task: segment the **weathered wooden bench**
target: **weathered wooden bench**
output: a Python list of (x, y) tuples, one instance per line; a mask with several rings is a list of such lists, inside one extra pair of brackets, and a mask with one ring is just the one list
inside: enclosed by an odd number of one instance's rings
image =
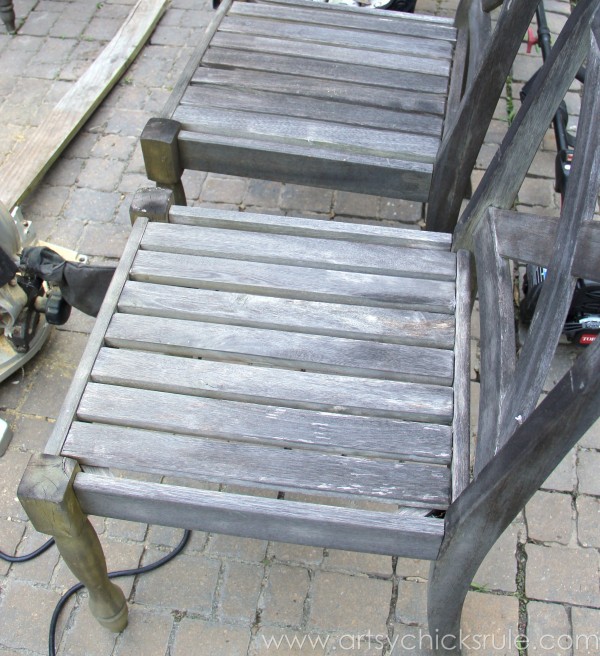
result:
[[(600, 17), (588, 28), (600, 0), (580, 0), (453, 235), (174, 206), (170, 190), (152, 189), (138, 194), (132, 208), (135, 225), (47, 449), (29, 465), (17, 493), (36, 529), (53, 535), (66, 563), (89, 589), (92, 612), (105, 627), (118, 632), (127, 624), (126, 602), (121, 590), (108, 580), (100, 542), (85, 515), (90, 514), (272, 540), (433, 560), (429, 586), (429, 633), (443, 637), (438, 653), (456, 653), (462, 604), (476, 570), (494, 541), (600, 413), (600, 340), (583, 352), (569, 372), (538, 406), (540, 394), (568, 309), (575, 276), (600, 280), (600, 231), (592, 220), (600, 182)], [(591, 44), (575, 160), (560, 220), (509, 211), (554, 112)], [(528, 340), (516, 357), (510, 258), (549, 266)], [(474, 470), (470, 476), (469, 387), (470, 252), (475, 256), (481, 312), (481, 403)], [(167, 478), (163, 483), (138, 480), (141, 472)], [(103, 473), (115, 467), (126, 474), (114, 479)], [(202, 488), (203, 482), (220, 483), (222, 492)], [(278, 489), (277, 499), (260, 492)]]
[(141, 139), (148, 178), (174, 191), (176, 204), (186, 204), (181, 178), (183, 170), (192, 169), (428, 202), (427, 229), (452, 232), (470, 183), (470, 175), (511, 66), (538, 0), (511, 2), (501, 12), (492, 35), (487, 8), (501, 3), (487, 0), (461, 0), (455, 19), (339, 6), (305, 0), (224, 0), (159, 118), (149, 120)]

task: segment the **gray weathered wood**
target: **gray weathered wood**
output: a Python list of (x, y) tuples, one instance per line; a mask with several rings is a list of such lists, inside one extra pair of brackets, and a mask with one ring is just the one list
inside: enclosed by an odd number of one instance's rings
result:
[(430, 575), (428, 607), (429, 630), (432, 635), (459, 635), (461, 608), (472, 579), (488, 551), (513, 519), (580, 438), (597, 419), (600, 405), (600, 339), (579, 357), (574, 366), (518, 429), (478, 477), (451, 506), (446, 515), (445, 534), (440, 553)]
[(79, 402), (89, 378), (89, 374), (99, 350), (104, 340), (104, 336), (116, 306), (118, 298), (128, 276), (130, 268), (141, 238), (148, 222), (146, 218), (139, 218), (134, 225), (128, 241), (108, 289), (102, 306), (98, 315), (68, 392), (44, 452), (50, 454), (60, 455), (62, 445)]
[(386, 226), (321, 220), (294, 216), (279, 216), (202, 207), (189, 208), (181, 206), (173, 206), (170, 210), (170, 224), (191, 225), (254, 231), (295, 236), (303, 236), (327, 239), (337, 239), (353, 242), (424, 249), (450, 250), (452, 239), (451, 235)]
[(511, 207), (550, 122), (589, 50), (589, 26), (595, 12), (600, 4), (600, 0), (588, 0), (577, 4), (553, 47), (549, 56), (511, 125), (503, 142), (503, 148), (497, 152), (456, 227), (454, 249), (472, 247), (473, 235), (489, 207), (507, 209)]
[(433, 136), (412, 134), (343, 124), (330, 121), (323, 121), (279, 115), (220, 108), (218, 112), (199, 106), (180, 105), (172, 116), (188, 131), (235, 137), (243, 137), (286, 144), (332, 148), (339, 152), (357, 153), (429, 163), (435, 158), (440, 139)]
[(470, 176), (508, 74), (525, 32), (535, 11), (537, 0), (523, 0), (518, 3), (508, 3), (504, 6), (479, 68), (461, 101), (460, 109), (450, 130), (445, 132), (443, 142), (438, 153), (433, 175), (427, 213), (427, 228), (431, 230), (451, 232), (456, 224), (462, 201), (466, 194), (470, 180)]
[(478, 422), (478, 438), (474, 470), (476, 476), (493, 456), (498, 448), (501, 402), (507, 388), (514, 375), (516, 359), (516, 342), (513, 319), (513, 300), (512, 277), (508, 261), (500, 256), (489, 221), (484, 221), (476, 234), (475, 251), (480, 308), (481, 334), (480, 396)]
[(444, 135), (449, 132), (457, 117), (467, 77), (467, 68), (469, 49), (469, 35), (467, 27), (464, 27), (459, 30), (453, 59), (449, 86), (448, 93), (447, 106), (443, 130)]
[(416, 558), (436, 558), (443, 535), (443, 521), (427, 517), (408, 517), (389, 512), (376, 512), (347, 508), (249, 496), (121, 479), (109, 480), (82, 472), (75, 480), (75, 488), (82, 507), (91, 514), (208, 531), (341, 549), (348, 549)]
[(522, 349), (515, 370), (515, 376), (507, 390), (502, 409), (500, 430), (504, 442), (534, 408), (538, 400), (570, 307), (576, 280), (571, 276), (580, 226), (593, 220), (600, 187), (600, 92), (600, 15), (596, 23), (598, 30), (597, 35), (590, 34), (590, 48), (586, 69), (586, 81), (578, 130), (578, 141), (561, 213), (561, 218), (546, 275), (526, 341)]
[[(335, 413), (400, 418), (419, 412), (425, 415), (425, 407), (439, 402), (447, 413), (449, 396), (446, 390), (426, 388), (411, 384), (382, 380), (248, 366), (242, 364), (174, 357), (156, 353), (129, 351), (125, 349), (102, 349), (99, 354), (91, 378), (94, 382), (203, 397)], [(110, 387), (104, 390), (106, 409), (113, 414), (115, 409), (111, 401), (112, 391)], [(150, 421), (136, 402), (135, 411), (130, 408), (130, 417), (137, 416), (143, 422)], [(149, 395), (146, 405), (153, 403)], [(431, 392), (431, 400), (425, 397)], [(166, 413), (165, 419), (173, 414)]]
[(347, 82), (331, 78), (324, 84), (323, 79), (297, 74), (293, 75), (240, 69), (226, 69), (199, 67), (181, 101), (185, 103), (191, 92), (197, 93), (197, 85), (201, 85), (204, 92), (211, 85), (233, 89), (253, 89), (259, 91), (270, 91), (296, 98), (300, 97), (334, 100), (339, 104), (343, 102), (355, 107), (375, 107), (402, 112), (413, 112), (443, 116), (445, 105), (445, 98), (443, 94), (439, 94), (406, 90), (399, 95), (379, 86)]
[(206, 107), (224, 109), (235, 107), (237, 111), (262, 112), (276, 116), (281, 115), (325, 121), (333, 120), (337, 123), (437, 136), (441, 134), (442, 118), (418, 113), (410, 113), (321, 99), (294, 96), (284, 93), (274, 93), (263, 90), (257, 91), (210, 85), (199, 86), (190, 86), (181, 100), (181, 104), (196, 107)]
[[(558, 217), (544, 216), (490, 208), (490, 217), (497, 239), (499, 252), (503, 256), (523, 263), (527, 262), (547, 267), (551, 257), (552, 249), (556, 239), (559, 221)], [(600, 270), (600, 222), (588, 222), (581, 226), (572, 266), (571, 274), (576, 277), (594, 280)]]
[(186, 287), (212, 289), (242, 293), (264, 294), (268, 296), (378, 307), (390, 307), (430, 312), (453, 313), (455, 305), (455, 284), (444, 281), (393, 277), (380, 275), (250, 262), (238, 262), (217, 258), (144, 251), (139, 251), (131, 270), (131, 279)]
[(13, 0), (2, 0), (0, 3), (0, 16), (5, 26), (8, 33), (12, 34), (16, 33), (15, 16), (14, 8), (13, 4)]
[(237, 50), (211, 46), (203, 58), (202, 63), (206, 65), (235, 67), (235, 69), (296, 75), (300, 72), (302, 76), (328, 80), (334, 76), (335, 80), (370, 85), (387, 89), (403, 89), (411, 92), (418, 91), (439, 94), (444, 97), (447, 92), (447, 78), (442, 75), (425, 75), (400, 68), (399, 70), (382, 68), (375, 69), (367, 65), (336, 62), (334, 75), (332, 67), (326, 59), (303, 58), (301, 67), (299, 71), (298, 59), (286, 53), (281, 55), (259, 52), (245, 51), (242, 58)]
[(232, 33), (288, 39), (298, 43), (325, 44), (330, 46), (353, 47), (358, 46), (363, 52), (364, 58), (368, 62), (373, 53), (385, 52), (416, 56), (424, 58), (451, 60), (453, 48), (453, 42), (406, 34), (395, 34), (348, 29), (338, 26), (311, 24), (298, 24), (266, 16), (261, 17), (235, 16), (230, 13), (219, 26), (219, 33)]
[(18, 489), (18, 497), (36, 530), (53, 536), (60, 553), (70, 570), (87, 588), (91, 612), (103, 627), (115, 632), (124, 631), (128, 621), (128, 611), (126, 599), (121, 589), (109, 580), (104, 555), (96, 533), (89, 520), (82, 511), (73, 489), (73, 482), (80, 469), (76, 461), (56, 456), (37, 454), (31, 458)]
[(375, 378), (446, 385), (451, 384), (453, 373), (453, 353), (447, 350), (348, 339), (268, 330), (241, 326), (230, 326), (156, 317), (115, 314), (106, 334), (106, 343), (123, 348), (141, 349), (220, 360), (269, 365), (282, 368), (303, 369), (314, 372), (355, 375)]
[(130, 314), (140, 314), (254, 327), (383, 342), (419, 345), (450, 349), (454, 346), (454, 319), (453, 315), (405, 311), (382, 308), (371, 308), (366, 312), (363, 306), (335, 304), (234, 293), (220, 292), (130, 281), (125, 285), (118, 304), (119, 311)]
[(450, 476), (447, 466), (373, 459), (255, 445), (240, 442), (232, 443), (228, 441), (107, 425), (73, 422), (63, 449), (64, 455), (73, 455), (80, 463), (103, 466), (224, 483), (255, 486), (260, 488), (349, 497), (365, 498), (420, 507), (447, 507), (449, 502)]
[(490, 15), (483, 10), (481, 0), (474, 0), (470, 3), (468, 15), (468, 30), (469, 38), (467, 75), (466, 84), (470, 85), (482, 65), (487, 48), (492, 47), (490, 43), (492, 30)]
[(419, 20), (420, 14), (412, 15), (413, 20), (404, 20), (404, 16), (399, 21), (392, 13), (387, 20), (382, 20), (381, 12), (321, 11), (317, 8), (297, 3), (284, 5), (251, 2), (243, 3), (233, 3), (229, 15), (251, 16), (283, 20), (294, 23), (334, 26), (358, 30), (362, 32), (370, 31), (377, 33), (403, 34), (452, 42), (456, 36), (456, 30), (443, 23), (433, 23), (427, 20)]
[(466, 251), (459, 251), (457, 261), (456, 333), (454, 352), (454, 377), (452, 386), (454, 391), (453, 412), (453, 423), (452, 499), (456, 499), (468, 485), (470, 477), (470, 336), (471, 312), (472, 308), (471, 285), (470, 254)]
[(414, 248), (393, 247), (326, 239), (300, 237), (224, 229), (155, 223), (148, 226), (141, 244), (142, 250), (224, 258), (233, 260), (258, 262), (343, 271), (349, 271), (415, 278), (454, 281), (456, 277), (456, 257), (454, 253), (432, 250), (420, 251)]

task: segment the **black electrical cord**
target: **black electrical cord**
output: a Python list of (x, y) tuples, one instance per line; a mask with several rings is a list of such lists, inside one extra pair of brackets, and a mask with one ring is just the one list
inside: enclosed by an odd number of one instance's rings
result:
[[(182, 538), (178, 545), (168, 554), (159, 560), (142, 567), (126, 570), (122, 570), (108, 573), (109, 579), (142, 574), (157, 569), (171, 560), (179, 554), (186, 545), (191, 535), (191, 530), (185, 530)], [(55, 640), (55, 636), (58, 619), (61, 612), (66, 603), (71, 596), (83, 588), (84, 584), (78, 583), (65, 592), (57, 604), (52, 616), (49, 629), (49, 656), (56, 656)]]
[(43, 553), (56, 543), (52, 537), (40, 547), (36, 550), (30, 553), (20, 556), (11, 556), (0, 551), (0, 559), (12, 563), (16, 563), (25, 562), (33, 559)]

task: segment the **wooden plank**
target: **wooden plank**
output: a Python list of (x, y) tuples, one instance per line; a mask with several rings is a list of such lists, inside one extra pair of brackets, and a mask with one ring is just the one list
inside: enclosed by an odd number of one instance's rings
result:
[[(551, 257), (552, 247), (555, 242), (559, 223), (558, 217), (544, 216), (490, 208), (490, 219), (497, 238), (499, 251), (502, 256), (524, 263), (534, 263), (540, 266), (547, 267)], [(596, 279), (600, 270), (600, 222), (589, 222), (581, 226), (576, 247), (571, 274), (576, 277), (592, 280)]]
[(450, 349), (454, 343), (454, 319), (453, 315), (405, 311), (382, 308), (366, 308), (346, 305), (204, 290), (129, 281), (125, 286), (118, 303), (119, 312), (238, 325), (383, 342), (427, 346)]
[(285, 39), (272, 38), (245, 34), (225, 33), (217, 31), (211, 42), (211, 47), (232, 49), (237, 50), (240, 59), (245, 58), (245, 51), (255, 51), (267, 54), (285, 55), (297, 58), (297, 71), (303, 73), (303, 59), (327, 61), (329, 64), (342, 63), (360, 65), (368, 65), (375, 76), (380, 69), (390, 69), (436, 76), (449, 77), (450, 65), (449, 60), (423, 58), (411, 55), (377, 52), (371, 51), (365, 54), (359, 49), (332, 45), (296, 42)]
[(178, 79), (173, 90), (161, 112), (159, 117), (166, 118), (170, 118), (178, 105), (194, 73), (198, 67), (209, 45), (221, 22), (232, 4), (233, 0), (222, 0), (210, 23), (201, 37), (196, 47), (183, 72)]
[(316, 546), (431, 559), (436, 557), (443, 534), (443, 521), (432, 517), (409, 517), (396, 514), (249, 496), (121, 479), (110, 480), (81, 472), (75, 480), (75, 490), (83, 511), (89, 514), (177, 527), (184, 526), (196, 530)]
[[(482, 182), (478, 187), (456, 226), (454, 248), (471, 248), (474, 235), (489, 206), (507, 210), (512, 206), (536, 152), (560, 102), (563, 98), (587, 54), (589, 47), (587, 38), (590, 22), (600, 4), (600, 0), (590, 0), (575, 7), (552, 49), (549, 57), (513, 121), (499, 150), (487, 170)], [(445, 214), (448, 209), (447, 200), (444, 196), (441, 209)], [(437, 230), (435, 223), (429, 226)], [(457, 167), (454, 161), (451, 169)]]
[(411, 35), (393, 34), (360, 30), (360, 32), (338, 26), (293, 23), (271, 17), (242, 16), (229, 14), (220, 26), (219, 32), (284, 39), (299, 43), (320, 44), (359, 49), (366, 60), (373, 54), (383, 52), (419, 56), (425, 58), (451, 60), (454, 43)]
[(438, 233), (379, 225), (363, 224), (340, 221), (327, 221), (294, 216), (281, 216), (202, 207), (171, 206), (168, 223), (183, 225), (192, 225), (243, 230), (295, 236), (303, 236), (327, 239), (337, 239), (353, 242), (423, 249), (450, 250), (452, 242), (452, 236), (446, 233)]
[(436, 161), (427, 212), (427, 229), (452, 232), (457, 222), (462, 202), (469, 186), (471, 173), (517, 51), (537, 6), (538, 0), (523, 0), (522, 2), (507, 4), (501, 14), (491, 39), (486, 48), (480, 67), (463, 97), (458, 114), (450, 130), (446, 131)]
[(447, 507), (449, 500), (449, 470), (445, 466), (354, 457), (276, 447), (259, 446), (251, 444), (106, 425), (74, 422), (63, 450), (66, 455), (76, 457), (83, 465), (90, 464), (219, 483), (255, 486), (261, 488), (336, 496), (344, 498), (355, 497), (425, 507)]
[(472, 307), (470, 254), (466, 251), (459, 251), (457, 264), (456, 336), (454, 354), (454, 374), (453, 389), (454, 393), (453, 434), (452, 491), (452, 500), (456, 499), (468, 485), (470, 480), (470, 353), (471, 313)]
[[(445, 464), (450, 462), (452, 450), (450, 426), (438, 423), (440, 416), (430, 423), (375, 416), (369, 411), (362, 414), (345, 413), (337, 410), (310, 410), (283, 405), (240, 401), (202, 396), (205, 390), (189, 381), (189, 373), (198, 369), (198, 361), (175, 358), (156, 354), (127, 352), (123, 355), (119, 350), (107, 349), (102, 351), (93, 379), (105, 382), (121, 380), (125, 375), (117, 368), (120, 361), (168, 364), (168, 371), (185, 370), (186, 378), (180, 381), (148, 376), (143, 380), (143, 372), (135, 371), (136, 383), (131, 376), (127, 385), (89, 383), (77, 411), (80, 420), (206, 437), (333, 453)], [(426, 400), (418, 413), (422, 416), (427, 413), (426, 404), (430, 405), (432, 415), (436, 413), (435, 400)], [(228, 367), (219, 363), (209, 363), (203, 370), (215, 371)], [(369, 381), (365, 390), (385, 387), (385, 383)], [(272, 374), (259, 371), (257, 377), (267, 381)], [(163, 391), (145, 389), (146, 383), (154, 387), (162, 387)], [(405, 390), (408, 386), (397, 383), (396, 388)], [(410, 403), (406, 402), (406, 414), (410, 416)], [(448, 410), (444, 419), (451, 420)], [(404, 402), (399, 398), (396, 408)], [(370, 403), (359, 399), (357, 403)], [(349, 390), (352, 384), (344, 383)], [(342, 395), (337, 392), (330, 398)]]
[[(423, 415), (425, 402), (432, 405), (437, 401), (448, 407), (448, 391), (418, 389), (415, 385), (393, 381), (379, 380), (268, 368), (169, 356), (161, 354), (117, 349), (102, 349), (98, 357), (92, 375), (92, 380), (107, 385), (125, 386), (189, 396), (194, 396), (324, 412), (401, 419), (415, 413), (415, 407)], [(163, 415), (148, 407), (162, 399), (162, 395), (147, 395), (146, 410), (138, 413), (142, 423), (148, 419), (149, 413), (171, 426), (175, 432), (180, 432), (181, 420), (172, 418), (182, 407), (186, 408), (184, 415), (192, 414), (187, 400), (170, 396), (164, 407), (172, 407)], [(116, 413), (111, 388), (102, 391), (107, 412)], [(432, 451), (429, 460), (447, 459), (448, 447), (446, 443), (441, 456)], [(428, 392), (432, 392), (432, 399), (422, 402)], [(423, 428), (419, 434), (426, 433), (428, 429)], [(388, 453), (393, 453), (397, 450), (392, 447)], [(142, 407), (136, 401), (135, 408)]]
[(333, 120), (337, 123), (366, 127), (378, 128), (430, 135), (440, 137), (443, 120), (439, 117), (363, 106), (328, 100), (294, 96), (283, 93), (274, 93), (262, 90), (245, 90), (212, 85), (195, 86), (188, 88), (181, 101), (182, 105), (228, 109), (232, 107), (239, 111), (308, 118), (320, 121), (328, 121)]
[(442, 94), (437, 94), (404, 90), (401, 94), (387, 89), (367, 84), (352, 83), (329, 79), (325, 85), (322, 79), (284, 73), (271, 73), (264, 71), (254, 71), (239, 69), (226, 69), (199, 67), (191, 80), (190, 92), (198, 85), (203, 85), (203, 90), (208, 85), (225, 86), (231, 89), (254, 89), (260, 91), (269, 91), (291, 96), (333, 100), (350, 104), (354, 106), (373, 107), (404, 112), (414, 112), (444, 116), (445, 100)]
[(456, 277), (456, 254), (442, 251), (356, 243), (312, 237), (300, 237), (248, 231), (179, 225), (175, 228), (172, 224), (152, 223), (147, 228), (140, 249), (149, 251), (223, 258), (240, 261), (257, 262), (323, 269), (436, 280), (454, 281)]
[(443, 135), (447, 134), (457, 118), (461, 100), (465, 86), (467, 71), (467, 62), (469, 46), (469, 40), (468, 29), (465, 27), (459, 30), (452, 66), (448, 93), (447, 106), (447, 110), (443, 130)]
[(331, 80), (363, 84), (396, 92), (401, 89), (411, 92), (419, 92), (439, 94), (444, 98), (447, 92), (448, 79), (446, 75), (425, 75), (402, 69), (388, 69), (380, 68), (375, 70), (370, 66), (340, 62), (336, 62), (335, 71), (327, 60), (304, 58), (300, 66), (297, 58), (286, 53), (279, 55), (245, 50), (242, 57), (238, 50), (216, 47), (212, 45), (201, 60), (204, 66), (210, 65), (219, 68), (229, 68), (296, 75), (326, 80), (328, 85)]
[(425, 135), (416, 135), (388, 130), (358, 127), (330, 121), (322, 121), (254, 112), (247, 112), (222, 108), (217, 112), (209, 108), (193, 107), (181, 104), (173, 114), (173, 119), (181, 123), (185, 130), (202, 134), (206, 133), (228, 137), (239, 137), (268, 142), (296, 145), (335, 150), (337, 152), (370, 155), (427, 163), (431, 163), (435, 157), (441, 138)]
[[(260, 4), (271, 6), (279, 5), (285, 7), (293, 6), (322, 11), (340, 12), (340, 15), (360, 15), (366, 17), (370, 14), (378, 17), (382, 17), (382, 10), (368, 7), (357, 7), (346, 5), (341, 5), (322, 3), (314, 3), (314, 0), (260, 0)], [(437, 26), (445, 26), (451, 29), (454, 23), (453, 19), (446, 17), (435, 16), (427, 14), (402, 13), (386, 12), (384, 15), (387, 20), (405, 21), (417, 23), (434, 24)]]
[(451, 384), (453, 373), (453, 353), (447, 350), (363, 341), (245, 327), (136, 315), (116, 314), (106, 334), (106, 343), (111, 346), (147, 350), (219, 360), (256, 364), (318, 372), (445, 385)]
[(36, 128), (32, 129), (24, 146), (7, 159), (0, 169), (0, 200), (9, 210), (20, 203), (40, 181), (63, 150), (98, 106), (134, 59), (153, 30), (165, 9), (166, 0), (138, 0), (117, 33), (98, 57)]
[(140, 251), (137, 256), (131, 271), (131, 278), (135, 280), (188, 287), (210, 289), (313, 301), (320, 301), (378, 307), (389, 307), (434, 312), (453, 313), (455, 304), (455, 286), (451, 282), (396, 278), (371, 274), (345, 272), (248, 262), (242, 264), (225, 259)]
[(45, 448), (44, 453), (59, 455), (64, 440), (88, 380), (90, 372), (98, 352), (103, 342), (105, 333), (116, 306), (117, 300), (124, 285), (131, 265), (147, 223), (147, 219), (139, 218), (134, 225), (98, 315), (66, 397), (59, 414), (52, 433)]
[(291, 3), (286, 5), (269, 4), (250, 2), (238, 2), (233, 4), (229, 12), (230, 16), (248, 16), (272, 18), (293, 23), (311, 24), (333, 26), (378, 33), (403, 34), (424, 38), (444, 40), (453, 43), (456, 37), (456, 29), (444, 24), (418, 20), (419, 15), (413, 15), (407, 20), (402, 20), (404, 16), (391, 15), (383, 11), (373, 12), (354, 12), (322, 11), (321, 9), (299, 4), (295, 6)]

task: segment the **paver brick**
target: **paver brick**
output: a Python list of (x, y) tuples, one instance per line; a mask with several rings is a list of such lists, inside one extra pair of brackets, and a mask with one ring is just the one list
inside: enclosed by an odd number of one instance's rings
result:
[(329, 652), (328, 648), (331, 640), (330, 635), (313, 632), (306, 633), (289, 629), (280, 629), (272, 627), (261, 627), (253, 639), (248, 654), (250, 656), (264, 656), (268, 655), (295, 656), (326, 656)]
[(583, 546), (588, 547), (600, 548), (600, 499), (588, 496), (580, 495), (577, 499), (576, 503), (577, 511), (577, 522), (579, 543)]
[(268, 551), (268, 555), (278, 561), (288, 563), (311, 565), (318, 565), (322, 562), (324, 557), (322, 548), (313, 547), (302, 545), (296, 545), (288, 543), (276, 542), (271, 542)]
[(130, 610), (127, 630), (120, 635), (113, 656), (129, 656), (136, 654), (147, 656), (164, 656), (167, 652), (169, 640), (173, 625), (173, 616), (169, 613), (158, 613), (144, 609), (134, 604)]
[(600, 450), (600, 419), (594, 423), (582, 437), (579, 442), (582, 447)]
[(571, 495), (538, 491), (527, 505), (525, 510), (528, 526), (528, 534), (531, 539), (543, 542), (555, 542), (566, 545), (570, 542), (574, 526), (573, 519), (572, 499)]
[(600, 651), (600, 611), (596, 609), (574, 607), (571, 612), (572, 624), (573, 656), (596, 656)]
[(174, 645), (171, 651), (172, 656), (213, 656), (220, 654), (231, 656), (246, 656), (251, 637), (250, 629), (221, 623), (215, 624), (199, 620), (185, 618), (178, 624)]
[[(5, 518), (0, 518), (0, 532), (1, 540), (0, 549), (5, 553), (11, 556), (16, 554), (16, 550), (25, 532), (26, 524), (23, 522), (15, 520), (9, 520)], [(6, 576), (11, 566), (7, 561), (0, 560), (0, 576)], [(2, 581), (0, 578), (0, 587), (2, 587)]]
[(264, 575), (264, 566), (226, 560), (223, 579), (220, 589), (219, 614), (224, 620), (239, 621), (250, 623), (255, 620), (257, 604)]
[(239, 560), (253, 562), (260, 562), (264, 559), (266, 552), (267, 542), (261, 540), (217, 534), (212, 534), (208, 543), (207, 552), (213, 555), (231, 557)]
[(584, 494), (588, 494), (600, 496), (600, 477), (598, 474), (600, 470), (600, 452), (596, 451), (587, 451), (581, 450), (578, 455), (577, 474), (579, 481), (579, 491)]
[(473, 580), (474, 584), (481, 586), (489, 590), (500, 590), (513, 593), (516, 589), (516, 578), (517, 568), (516, 551), (519, 538), (519, 528), (513, 524), (507, 528), (490, 550), (477, 572)]
[(427, 626), (427, 591), (428, 587), (426, 583), (414, 581), (399, 580), (398, 585), (398, 595), (395, 614), (396, 620), (401, 623), (412, 625)]
[(310, 580), (307, 570), (301, 567), (292, 567), (275, 563), (270, 569), (268, 575), (268, 581), (264, 597), (264, 606), (261, 616), (261, 621), (267, 624), (283, 624), (296, 627), (302, 625), (304, 610), (304, 603), (308, 593)]
[(362, 573), (382, 577), (390, 577), (392, 574), (392, 561), (391, 557), (374, 554), (369, 554), (339, 550), (329, 550), (326, 557), (323, 562), (322, 566), (324, 569), (343, 570), (353, 573)]
[(551, 653), (557, 656), (570, 656), (571, 652), (570, 648), (561, 648), (565, 643), (560, 640), (560, 636), (570, 636), (571, 626), (566, 608), (556, 604), (548, 604), (532, 601), (527, 604), (528, 625), (527, 623), (528, 654), (549, 654), (548, 647), (552, 646)]
[(463, 652), (465, 656), (472, 655), (497, 656), (507, 654), (517, 654), (516, 641), (518, 637), (518, 615), (519, 603), (515, 596), (503, 596), (471, 592), (466, 597), (462, 616), (461, 629), (464, 636), (471, 636), (466, 642), (466, 647)]
[(94, 221), (102, 223), (107, 223), (112, 221), (115, 211), (119, 203), (119, 198), (114, 193), (83, 188), (74, 189), (68, 202), (64, 213), (65, 217), (71, 219), (85, 221)]

